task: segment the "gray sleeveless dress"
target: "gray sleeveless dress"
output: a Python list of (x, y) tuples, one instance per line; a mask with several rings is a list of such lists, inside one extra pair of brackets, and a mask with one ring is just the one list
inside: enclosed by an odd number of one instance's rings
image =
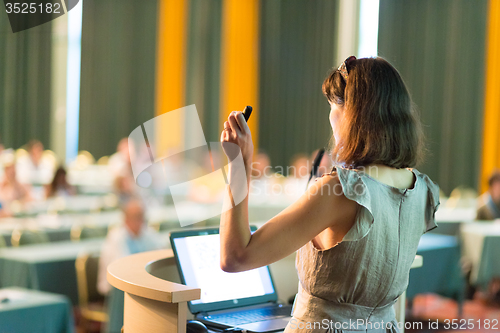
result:
[(422, 234), (436, 227), (434, 215), (439, 203), (439, 188), (428, 176), (412, 169), (416, 179), (412, 189), (402, 190), (382, 183), (358, 170), (337, 168), (337, 172), (323, 176), (338, 176), (344, 195), (349, 199), (357, 202), (360, 206), (354, 225), (339, 244), (329, 250), (317, 250), (311, 241), (297, 251), (296, 268), (299, 276), (299, 291), (294, 304), (293, 316), (286, 329), (285, 333), (306, 333), (333, 332), (337, 333), (360, 332), (399, 333), (393, 307), (396, 300), (407, 289), (410, 267), (416, 254), (419, 241)]

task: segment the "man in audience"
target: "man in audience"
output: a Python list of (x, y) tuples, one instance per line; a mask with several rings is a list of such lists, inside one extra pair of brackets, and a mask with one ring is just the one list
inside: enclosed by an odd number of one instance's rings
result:
[(251, 165), (251, 173), (252, 177), (250, 182), (250, 186), (249, 190), (251, 197), (255, 198), (259, 198), (262, 200), (267, 200), (266, 198), (271, 195), (273, 182), (273, 174), (269, 156), (265, 151), (259, 150), (255, 157)]
[[(281, 174), (274, 172), (269, 156), (265, 151), (259, 150), (251, 165), (251, 178), (249, 190), (250, 199), (252, 203), (273, 202), (278, 202), (283, 199), (284, 187), (282, 183), (285, 179)], [(284, 171), (282, 167), (280, 171)]]
[(44, 158), (43, 154), (44, 152), (44, 145), (38, 140), (31, 140), (27, 145), (28, 156), (21, 157), (18, 159), (16, 167), (20, 182), (30, 184), (46, 184), (50, 182), (54, 174), (55, 165), (48, 158)]
[(500, 171), (496, 170), (490, 177), (488, 182), (489, 188), (488, 192), (487, 192), (481, 196), (479, 201), (480, 205), (477, 211), (476, 220), (491, 220), (495, 219), (500, 218)]
[(113, 190), (117, 197), (119, 205), (122, 205), (133, 199), (137, 199), (139, 197), (137, 192), (135, 183), (133, 177), (130, 175), (120, 175), (115, 178), (113, 185)]
[(2, 158), (4, 154), (5, 149), (4, 148), (4, 144), (3, 146), (2, 142), (0, 137), (0, 181), (4, 180), (3, 179), (3, 162), (3, 158)]
[(4, 167), (4, 175), (3, 180), (0, 184), (0, 202), (6, 206), (14, 201), (25, 202), (31, 200), (29, 188), (19, 182), (17, 178), (16, 170), (14, 161), (12, 156), (12, 160), (5, 162)]
[(6, 161), (13, 158), (14, 156), (13, 150), (11, 149), (6, 149), (4, 145), (1, 140), (1, 136), (0, 138), (0, 183), (3, 179), (4, 172), (3, 167), (5, 163), (6, 165)]
[(109, 264), (118, 259), (132, 254), (159, 249), (165, 247), (159, 238), (158, 234), (145, 225), (144, 210), (142, 203), (137, 200), (131, 200), (123, 207), (124, 219), (124, 224), (110, 231), (103, 245), (100, 258), (98, 276), (98, 288), (99, 292), (105, 295), (110, 291), (111, 287), (107, 281), (107, 268)]
[(251, 165), (251, 166), (252, 179), (264, 179), (267, 177), (271, 177), (273, 173), (272, 172), (272, 168), (270, 163), (270, 159), (267, 153), (262, 150), (259, 150), (257, 154), (254, 158), (254, 162)]
[(3, 207), (1, 201), (0, 204), (0, 218), (5, 217), (7, 217), (11, 215), (8, 211), (8, 210)]
[(117, 152), (110, 156), (108, 164), (110, 171), (114, 177), (122, 176), (131, 172), (131, 157), (129, 149), (129, 145), (128, 138), (122, 138), (119, 142), (117, 146)]
[(291, 161), (291, 167), (287, 167), (287, 175), (286, 179), (284, 183), (284, 192), (291, 200), (295, 201), (305, 192), (307, 185), (311, 167), (312, 161), (310, 161), (307, 155), (301, 153), (294, 156)]

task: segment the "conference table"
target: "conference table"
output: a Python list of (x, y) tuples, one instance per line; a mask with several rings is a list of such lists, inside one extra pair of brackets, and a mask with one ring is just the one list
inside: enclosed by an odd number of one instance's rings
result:
[(500, 250), (500, 221), (490, 222), (478, 222), (462, 225), (461, 230), (461, 237), (463, 245), (463, 255), (472, 265), (471, 275), (470, 280), (471, 284), (485, 288), (493, 277), (500, 277), (500, 262), (499, 258)]
[(436, 213), (435, 218), (438, 228), (433, 229), (430, 233), (435, 234), (447, 235), (454, 236), (459, 236), (460, 232), (460, 226), (464, 224), (472, 223), (476, 216), (476, 208), (471, 207), (467, 208), (454, 208), (440, 207)]
[(0, 236), (4, 238), (5, 242), (9, 247), (11, 244), (11, 236), (14, 230), (24, 230), (24, 229), (41, 231), (47, 235), (50, 242), (69, 241), (71, 238), (71, 233), (72, 229), (80, 227), (90, 227), (103, 230), (105, 235), (109, 228), (121, 223), (123, 219), (123, 214), (117, 210), (104, 212), (84, 214), (41, 214), (34, 218), (26, 218), (12, 217), (0, 219)]
[(40, 333), (70, 333), (74, 332), (74, 323), (71, 303), (65, 296), (52, 294), (38, 291), (19, 288), (6, 288), (0, 290), (0, 332), (17, 333), (35, 332)]
[[(114, 203), (111, 197), (101, 196), (79, 196), (70, 198), (61, 198), (40, 202), (31, 202), (27, 208), (14, 217), (0, 218), (0, 237), (3, 237), (7, 246), (11, 246), (11, 238), (13, 230), (22, 230), (27, 229), (40, 231), (46, 234), (50, 242), (67, 241), (71, 239), (71, 232), (73, 228), (89, 226), (95, 228), (105, 230), (123, 221), (123, 213), (119, 210), (113, 209)], [(182, 209), (185, 225), (194, 226), (219, 226), (220, 214), (222, 206), (218, 204), (188, 202), (184, 202), (179, 206), (148, 203), (146, 211), (146, 220), (149, 225), (160, 231), (176, 229), (181, 227), (178, 217), (178, 212)], [(288, 200), (275, 202), (254, 202), (249, 205), (249, 222), (266, 221), (278, 214), (290, 204)], [(186, 220), (186, 211), (189, 215)]]
[(27, 202), (23, 204), (18, 203), (11, 205), (10, 210), (13, 212), (14, 216), (23, 217), (33, 217), (42, 214), (53, 214), (57, 213), (61, 214), (74, 213), (89, 213), (115, 209), (118, 204), (118, 198), (112, 193), (106, 193), (108, 194), (96, 195), (86, 195), (64, 196), (55, 197), (41, 200), (35, 200)]
[[(100, 253), (104, 239), (90, 239), (77, 242), (71, 242), (71, 241), (24, 246), (15, 248), (13, 247), (0, 249), (0, 288), (11, 287), (20, 287), (66, 295), (74, 305), (78, 303), (78, 295), (75, 266), (75, 262), (79, 255), (87, 253)], [(168, 239), (169, 232), (163, 232), (159, 235), (164, 242), (166, 247), (170, 246)]]
[[(35, 217), (12, 217), (0, 218), (0, 237), (3, 237), (7, 246), (11, 246), (11, 237), (14, 230), (35, 230), (40, 231), (46, 234), (50, 242), (69, 241), (71, 237), (72, 230), (81, 227), (91, 227), (103, 231), (103, 235), (111, 228), (123, 222), (123, 213), (119, 210), (108, 210), (99, 212), (91, 213), (40, 214)], [(170, 230), (180, 228), (174, 206), (151, 206), (146, 212), (146, 219), (149, 225), (160, 231)]]
[(75, 260), (80, 254), (99, 252), (103, 241), (101, 238), (96, 240), (85, 240), (78, 242), (63, 242), (24, 246), (17, 248), (6, 248), (0, 249), (0, 287), (19, 287), (36, 290), (50, 292), (67, 296), (73, 304), (78, 304), (78, 298), (75, 265)]
[(68, 182), (72, 185), (78, 188), (79, 193), (92, 194), (103, 194), (112, 192), (113, 188), (113, 176), (110, 172), (109, 167), (105, 165), (88, 165), (83, 168), (77, 167), (69, 168), (68, 173)]

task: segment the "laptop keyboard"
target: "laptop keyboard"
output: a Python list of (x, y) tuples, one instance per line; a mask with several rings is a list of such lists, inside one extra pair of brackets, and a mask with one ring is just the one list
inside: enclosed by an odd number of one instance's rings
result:
[(282, 317), (287, 317), (291, 315), (291, 309), (287, 305), (282, 307), (271, 307), (247, 310), (240, 312), (228, 313), (212, 315), (207, 316), (203, 317), (205, 320), (224, 325), (235, 326), (249, 323), (262, 321), (274, 319)]

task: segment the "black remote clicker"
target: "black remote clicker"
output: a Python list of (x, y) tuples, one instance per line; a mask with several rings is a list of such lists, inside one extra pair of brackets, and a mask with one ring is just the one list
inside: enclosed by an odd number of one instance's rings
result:
[(246, 122), (247, 121), (248, 123), (248, 119), (249, 119), (253, 109), (251, 106), (246, 106), (243, 112), (243, 114)]

